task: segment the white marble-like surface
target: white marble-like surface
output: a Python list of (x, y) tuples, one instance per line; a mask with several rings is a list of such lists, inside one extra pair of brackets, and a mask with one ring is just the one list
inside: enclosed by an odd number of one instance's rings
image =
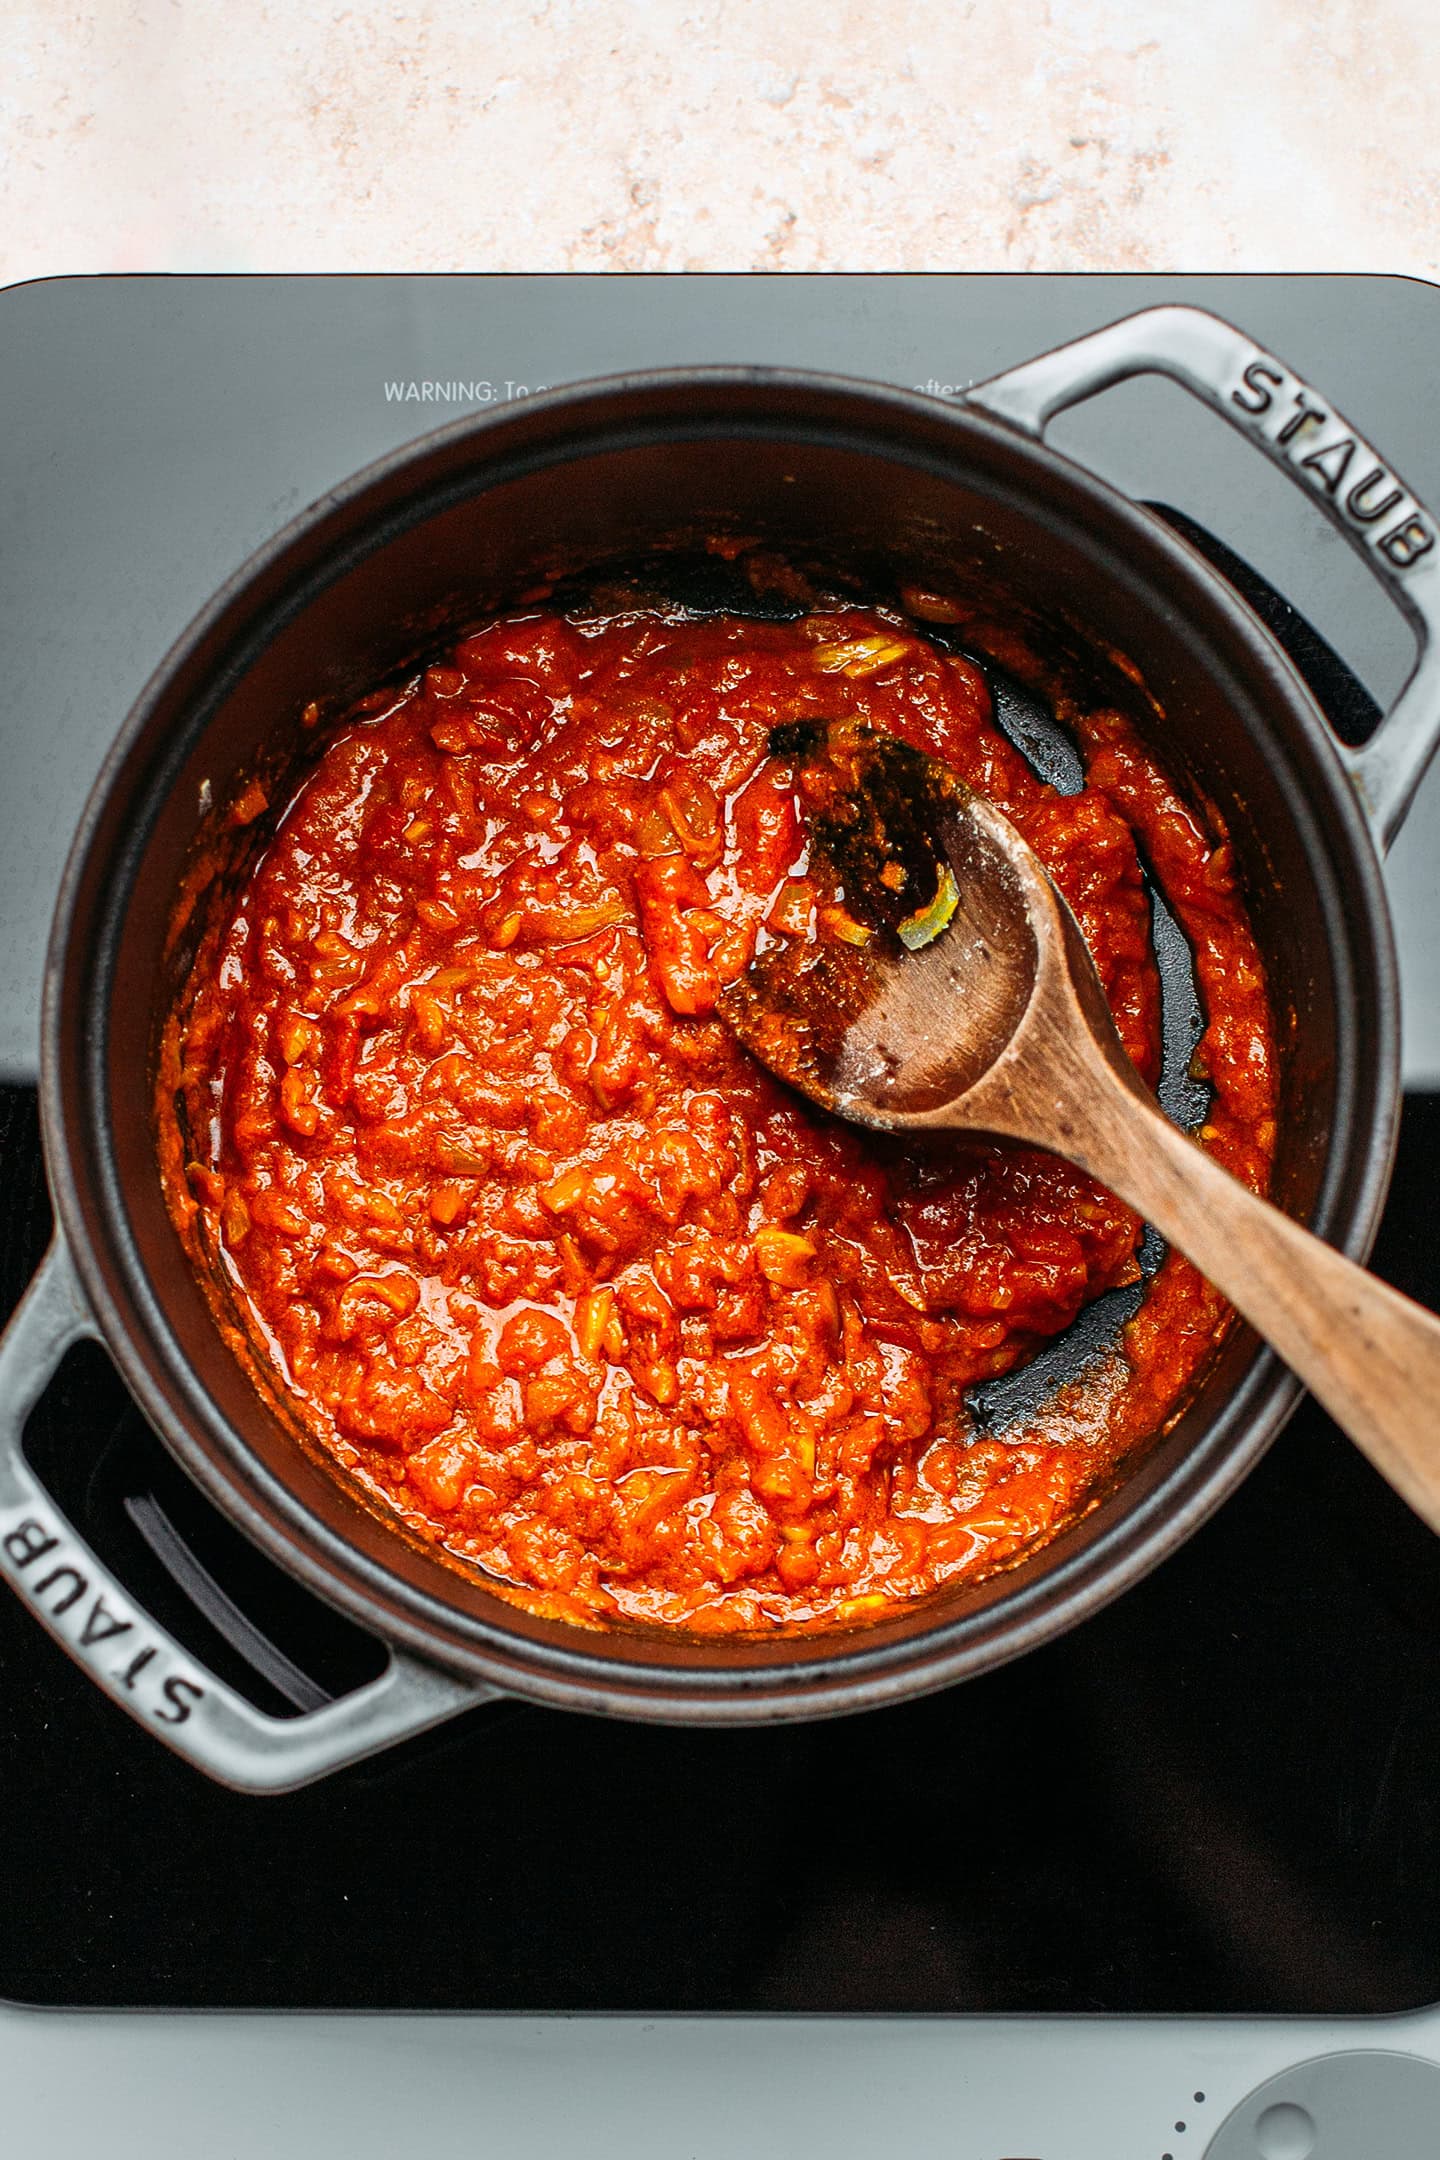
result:
[(1435, 0), (1045, 0), (1013, 10), (1002, 0), (631, 0), (551, 0), (543, 6), (436, 0), (417, 6), (254, 0), (12, 0), (0, 24), (0, 283), (66, 270), (1143, 269), (1389, 270), (1440, 276), (1440, 23)]

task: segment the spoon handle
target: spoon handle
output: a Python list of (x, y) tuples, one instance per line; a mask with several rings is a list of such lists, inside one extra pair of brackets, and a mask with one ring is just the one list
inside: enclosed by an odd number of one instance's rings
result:
[(1075, 1158), (1136, 1209), (1187, 1256), (1271, 1344), (1417, 1514), (1440, 1533), (1440, 1319), (1362, 1269), (1248, 1190), (1169, 1123), (1151, 1099), (1115, 1077), (1093, 1102)]

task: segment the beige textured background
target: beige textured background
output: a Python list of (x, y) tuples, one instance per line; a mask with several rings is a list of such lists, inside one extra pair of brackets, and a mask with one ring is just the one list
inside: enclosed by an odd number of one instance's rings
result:
[(432, 0), (427, 7), (264, 4), (266, 0), (107, 0), (97, 7), (10, 0), (0, 24), (0, 282), (60, 272), (129, 270), (950, 268), (1377, 269), (1440, 275), (1440, 0), (949, 0), (656, 0), (628, 6), (583, 0), (505, 7), (494, 0)]

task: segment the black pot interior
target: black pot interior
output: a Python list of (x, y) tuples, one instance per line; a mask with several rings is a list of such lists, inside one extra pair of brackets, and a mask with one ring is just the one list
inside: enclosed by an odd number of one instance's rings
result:
[[(1193, 1402), (1100, 1506), (1023, 1567), (864, 1631), (762, 1644), (585, 1631), (529, 1618), (376, 1517), (301, 1448), (225, 1347), (162, 1204), (150, 1106), (156, 1025), (184, 950), (166, 952), (167, 927), (207, 801), (224, 802), (240, 775), (288, 754), (310, 700), (335, 711), (544, 576), (728, 531), (796, 556), (852, 566), (870, 589), (973, 571), (1040, 618), (1107, 702), (1123, 703), (1177, 776), (1216, 803), (1231, 830), (1282, 1028), (1284, 1083), (1275, 1194), (1289, 1211), (1354, 1250), (1367, 1244), (1389, 1166), (1396, 1030), (1388, 939), (1371, 846), (1303, 693), (1281, 660), (1182, 545), (1085, 477), (977, 419), (842, 385), (722, 381), (605, 388), (453, 431), (356, 483), (246, 572), (151, 685), (74, 859), (49, 1016), (47, 1117), (58, 1200), (128, 1379), (178, 1455), (245, 1525), (352, 1609), (448, 1656), (584, 1676), (602, 1665), (617, 1685), (708, 1693), (830, 1674), (915, 1670), (942, 1642), (954, 1672), (994, 1661), (1087, 1609), (1191, 1529), (1258, 1453), (1293, 1396), (1293, 1382), (1237, 1328)], [(1105, 655), (1109, 647), (1135, 661), (1164, 717)]]

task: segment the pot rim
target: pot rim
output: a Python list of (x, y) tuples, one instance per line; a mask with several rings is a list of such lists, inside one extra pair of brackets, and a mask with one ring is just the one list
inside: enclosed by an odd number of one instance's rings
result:
[[(1349, 855), (1349, 946), (1364, 962), (1379, 1033), (1369, 1052), (1375, 1115), (1367, 1132), (1352, 1102), (1334, 1122), (1319, 1213), (1332, 1241), (1357, 1260), (1369, 1253), (1388, 1185), (1399, 1116), (1399, 1000), (1393, 936), (1374, 838), (1322, 712), (1272, 635), (1202, 556), (1149, 511), (1070, 458), (975, 409), (841, 374), (767, 367), (686, 367), (598, 377), (457, 419), (371, 462), (300, 512), (238, 567), (171, 646), (135, 700), (88, 796), (65, 867), (45, 962), (40, 1087), (42, 1134), (56, 1217), (111, 1358), (165, 1445), (214, 1502), (278, 1563), (369, 1631), (531, 1700), (623, 1715), (733, 1723), (853, 1712), (944, 1687), (1035, 1648), (1110, 1602), (1185, 1540), (1250, 1472), (1296, 1405), (1301, 1383), (1262, 1345), (1196, 1447), (1151, 1490), (1027, 1581), (1023, 1564), (999, 1603), (924, 1627), (887, 1621), (766, 1646), (715, 1638), (721, 1656), (692, 1666), (606, 1657), (606, 1635), (558, 1622), (543, 1640), (488, 1617), (461, 1615), (349, 1545), (260, 1464), (193, 1375), (171, 1334), (130, 1232), (101, 1109), (104, 968), (89, 987), (83, 1040), (94, 1130), (71, 1131), (61, 1037), (67, 985), (83, 961), (75, 949), (82, 890), (107, 808), (160, 701), (184, 668), (233, 613), (236, 635), (275, 635), (275, 602), (246, 611), (264, 580), (334, 521), (375, 497), (362, 541), (330, 550), (322, 577), (302, 577), (286, 615), (400, 531), (493, 484), (507, 449), (531, 467), (591, 455), (615, 442), (614, 407), (637, 396), (676, 414), (669, 436), (806, 434), (851, 438), (877, 456), (907, 461), (875, 422), (909, 429), (913, 463), (941, 460), (979, 442), (1062, 489), (1073, 515), (1091, 511), (1108, 538), (1122, 537), (1149, 588), (1179, 589), (1206, 629), (1237, 642), (1254, 683), (1298, 725)], [(753, 424), (738, 411), (683, 421), (683, 400), (709, 392), (755, 398)], [(171, 1386), (140, 1351), (98, 1248), (107, 1238), (137, 1319)], [(471, 441), (477, 453), (457, 482), (424, 470)], [(76, 1169), (88, 1144), (96, 1148), (97, 1227)], [(657, 432), (653, 416), (618, 430), (639, 440)], [(1334, 1198), (1337, 1166), (1350, 1170), (1349, 1201)], [(811, 406), (776, 421), (776, 399)], [(408, 478), (413, 485), (394, 508), (384, 493)], [(1046, 1548), (1053, 1556), (1092, 1515)], [(829, 415), (848, 401), (848, 428)]]

